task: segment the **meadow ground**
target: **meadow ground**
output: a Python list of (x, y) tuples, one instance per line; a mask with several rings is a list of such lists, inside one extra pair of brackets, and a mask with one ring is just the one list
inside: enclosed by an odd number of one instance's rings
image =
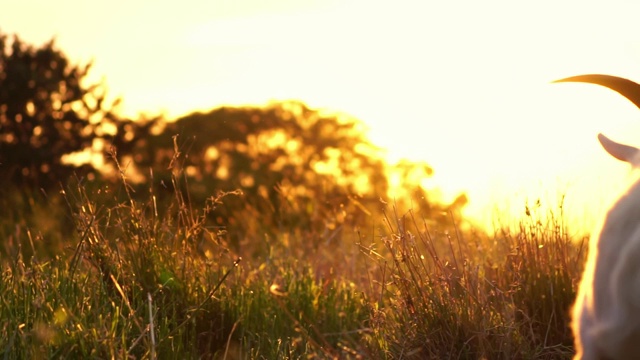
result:
[(58, 196), (8, 192), (2, 197), (4, 213), (1, 220), (2, 258), (0, 289), (0, 350), (4, 359), (83, 358), (210, 359), (569, 359), (573, 353), (568, 314), (585, 257), (585, 239), (572, 237), (563, 223), (562, 214), (531, 212), (492, 235), (458, 227), (432, 229), (424, 215), (381, 202), (381, 216), (371, 216), (369, 228), (355, 228), (344, 224), (318, 234), (292, 228), (250, 232), (240, 241), (227, 240), (226, 229), (210, 226), (209, 215), (236, 193), (221, 193), (209, 200), (204, 208), (191, 207), (186, 193), (177, 192), (173, 198), (158, 205), (153, 195), (134, 199), (126, 182), (112, 189), (72, 183)]

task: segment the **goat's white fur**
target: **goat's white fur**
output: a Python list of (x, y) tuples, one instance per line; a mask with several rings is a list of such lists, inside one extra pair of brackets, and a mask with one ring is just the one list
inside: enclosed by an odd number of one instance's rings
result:
[[(592, 360), (599, 359), (640, 359), (640, 177), (636, 176), (635, 180), (613, 205), (592, 235), (589, 246), (589, 254), (573, 310), (572, 328), (575, 338), (577, 352), (574, 359)], [(615, 142), (599, 133), (598, 137), (605, 150), (615, 158), (628, 162), (635, 168), (640, 167), (640, 149)]]

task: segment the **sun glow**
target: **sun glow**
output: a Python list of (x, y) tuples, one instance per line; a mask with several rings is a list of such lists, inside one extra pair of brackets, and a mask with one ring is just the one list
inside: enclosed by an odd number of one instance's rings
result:
[[(639, 111), (616, 93), (593, 85), (549, 83), (557, 78), (588, 73), (605, 73), (640, 80), (640, 26), (635, 18), (640, 11), (640, 4), (620, 1), (607, 2), (606, 7), (578, 1), (559, 2), (548, 0), (527, 4), (503, 0), (448, 2), (402, 0), (388, 4), (359, 1), (188, 1), (166, 6), (142, 0), (134, 4), (120, 0), (98, 10), (78, 0), (54, 4), (44, 1), (11, 3), (0, 15), (4, 32), (16, 32), (27, 41), (44, 41), (56, 34), (59, 46), (75, 60), (95, 59), (94, 78), (104, 77), (113, 95), (124, 97), (122, 112), (135, 117), (138, 112), (163, 112), (169, 117), (226, 104), (263, 104), (272, 99), (299, 99), (314, 107), (342, 110), (366, 122), (373, 142), (387, 149), (389, 160), (407, 159), (425, 161), (436, 171), (423, 185), (438, 190), (447, 201), (464, 191), (470, 197), (465, 213), (488, 226), (494, 207), (521, 217), (525, 202), (542, 198), (552, 209), (566, 192), (565, 209), (575, 223), (587, 229), (607, 202), (626, 180), (627, 167), (611, 159), (599, 148), (595, 135), (602, 131), (619, 141), (638, 144), (640, 130)], [(42, 11), (36, 14), (29, 9), (41, 6)]]

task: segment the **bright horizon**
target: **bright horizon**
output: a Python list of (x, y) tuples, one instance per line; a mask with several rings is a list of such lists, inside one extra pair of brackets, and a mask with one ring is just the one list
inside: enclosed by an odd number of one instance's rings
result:
[(402, 0), (387, 6), (361, 0), (187, 1), (161, 4), (147, 0), (132, 2), (119, 0), (97, 5), (77, 0), (53, 2), (38, 0), (6, 4), (0, 16), (1, 32), (18, 35), (24, 41), (38, 46), (55, 36), (57, 45), (75, 64), (94, 60), (92, 79), (104, 79), (111, 96), (123, 98), (122, 114), (136, 118), (139, 113), (164, 113), (169, 118), (224, 105), (264, 104), (271, 100), (299, 99), (312, 107), (344, 112), (368, 124), (371, 142), (387, 149), (389, 160), (407, 159), (424, 161), (434, 168), (435, 176), (425, 181), (427, 188), (440, 188), (446, 201), (465, 191), (470, 199), (465, 214), (486, 225), (493, 207), (511, 208), (517, 217), (524, 215), (524, 198), (533, 203), (539, 197), (553, 208), (558, 193), (567, 192), (566, 211), (574, 223), (592, 222), (628, 179), (628, 167), (604, 154), (595, 137), (601, 131), (617, 141), (640, 145), (640, 110), (621, 96), (600, 86), (583, 84), (550, 84), (553, 79), (582, 74), (603, 73), (640, 81), (640, 24), (634, 19), (640, 12), (640, 4), (612, 0), (603, 7), (578, 1), (557, 2), (546, 0), (524, 5), (504, 0), (439, 2)]

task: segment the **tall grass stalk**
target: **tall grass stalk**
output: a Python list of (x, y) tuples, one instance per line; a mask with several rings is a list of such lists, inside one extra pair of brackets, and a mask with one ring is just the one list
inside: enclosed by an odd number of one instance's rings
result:
[(570, 307), (575, 295), (576, 282), (583, 262), (580, 243), (573, 243), (560, 219), (550, 214), (543, 216), (529, 215), (521, 220), (516, 234), (504, 229), (492, 237), (473, 238), (470, 234), (462, 234), (457, 227), (448, 231), (432, 231), (425, 219), (418, 220), (412, 212), (400, 217), (395, 210), (393, 216), (385, 219), (387, 233), (381, 238), (387, 253), (379, 256), (378, 266), (383, 273), (375, 323), (375, 332), (371, 340), (386, 350), (380, 355), (388, 358), (473, 359), (547, 359), (570, 358), (572, 354), (572, 337), (568, 327)]
[[(120, 165), (121, 184), (92, 189), (77, 180), (66, 187), (60, 200), (17, 202), (34, 213), (58, 217), (71, 221), (75, 231), (54, 234), (38, 229), (38, 222), (20, 220), (18, 209), (0, 221), (0, 233), (4, 238), (0, 293), (0, 355), (6, 359), (40, 358), (257, 359), (569, 359), (573, 353), (568, 315), (585, 255), (582, 239), (573, 239), (560, 216), (530, 211), (513, 227), (503, 229), (490, 236), (461, 230), (451, 213), (451, 228), (435, 226), (433, 221), (410, 211), (400, 216), (396, 207), (379, 219), (371, 218), (371, 228), (350, 228), (345, 224), (336, 231), (318, 234), (290, 231), (250, 234), (251, 244), (228, 245), (223, 229), (209, 226), (209, 215), (229, 197), (243, 197), (240, 192), (220, 193), (210, 198), (203, 208), (194, 209), (182, 188), (189, 188), (178, 165), (171, 186), (172, 198), (158, 202), (152, 183), (147, 194), (134, 194)], [(42, 219), (49, 229), (63, 229), (50, 219)], [(53, 242), (52, 250), (43, 249), (42, 243)], [(250, 223), (250, 217), (237, 224)]]

